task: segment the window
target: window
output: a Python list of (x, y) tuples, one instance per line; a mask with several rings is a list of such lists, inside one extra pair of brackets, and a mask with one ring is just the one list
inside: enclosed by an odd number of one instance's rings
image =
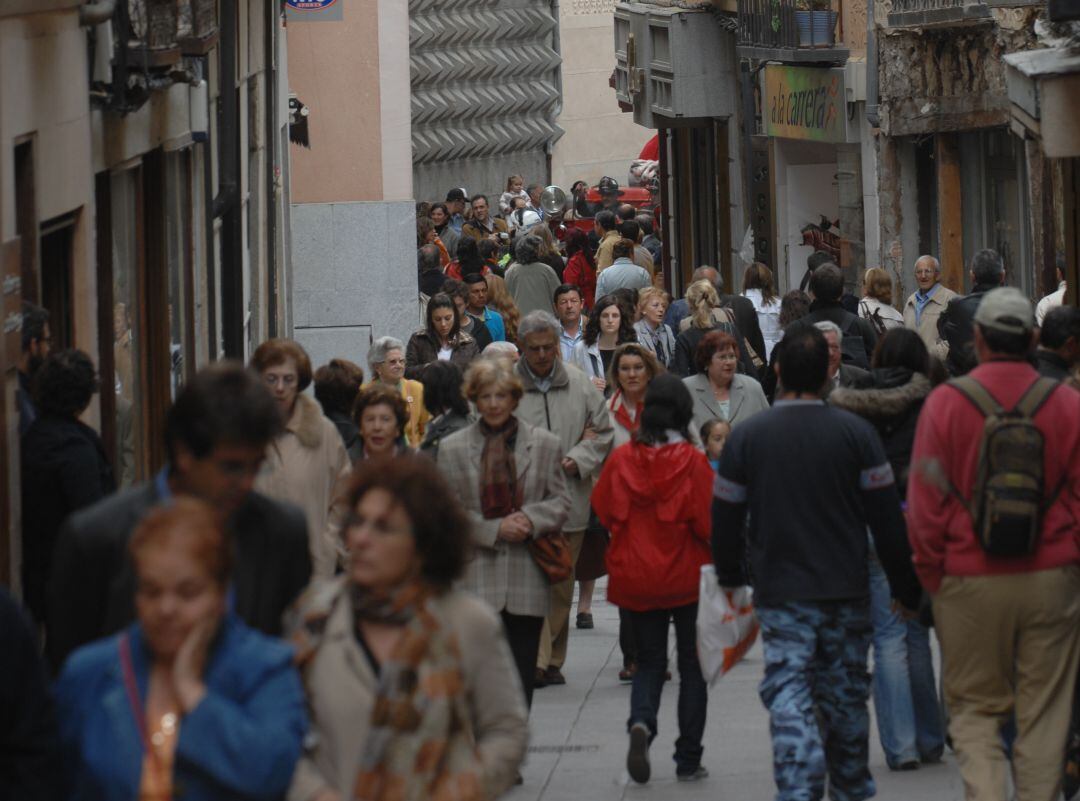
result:
[(166, 181), (165, 217), (166, 231), (167, 289), (169, 344), (170, 399), (174, 401), (185, 380), (193, 374), (196, 364), (194, 313), (193, 224), (191, 184), (192, 159), (190, 149), (168, 152), (165, 157)]

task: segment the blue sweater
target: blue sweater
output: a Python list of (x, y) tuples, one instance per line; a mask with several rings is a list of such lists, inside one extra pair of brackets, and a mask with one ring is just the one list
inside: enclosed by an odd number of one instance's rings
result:
[(911, 609), (916, 609), (922, 592), (911, 562), (911, 555), (892, 470), (875, 429), (852, 413), (827, 406), (821, 401), (778, 401), (777, 405), (737, 426), (725, 444), (715, 485), (713, 512), (713, 546), (718, 578), (724, 587), (746, 584), (744, 526), (747, 510), (750, 514), (749, 555), (756, 605), (773, 606), (790, 602), (859, 600), (869, 596), (867, 527), (871, 533), (895, 597)]
[[(300, 678), (292, 663), (292, 647), (249, 629), (234, 616), (227, 616), (213, 645), (204, 675), (208, 694), (181, 722), (175, 757), (173, 780), (177, 798), (184, 801), (265, 800), (282, 798), (289, 785), (307, 727), (304, 696)], [(121, 633), (80, 648), (69, 658), (55, 687), (68, 790), (65, 797), (74, 801), (131, 801), (138, 797), (144, 753), (137, 725), (125, 690), (119, 647)], [(130, 638), (133, 667), (140, 694), (145, 705), (151, 658), (138, 623), (125, 630)]]

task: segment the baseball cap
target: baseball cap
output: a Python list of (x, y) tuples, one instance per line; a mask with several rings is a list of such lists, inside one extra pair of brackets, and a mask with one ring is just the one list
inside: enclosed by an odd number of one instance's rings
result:
[(464, 201), (466, 198), (466, 192), (461, 188), (455, 188), (448, 191), (445, 202), (460, 201)]
[(975, 322), (986, 328), (1010, 334), (1024, 334), (1033, 330), (1035, 323), (1031, 302), (1017, 288), (1003, 287), (990, 291), (982, 298), (974, 317)]

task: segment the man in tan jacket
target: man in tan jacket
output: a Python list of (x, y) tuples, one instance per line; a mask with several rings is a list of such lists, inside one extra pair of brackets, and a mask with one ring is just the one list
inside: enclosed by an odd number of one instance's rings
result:
[[(552, 314), (536, 310), (523, 318), (518, 329), (519, 347), (522, 353), (516, 369), (526, 389), (516, 412), (518, 419), (552, 432), (559, 438), (564, 455), (563, 462), (571, 497), (570, 513), (563, 530), (570, 542), (574, 562), (580, 552), (589, 518), (592, 486), (612, 445), (614, 433), (604, 396), (579, 368), (564, 363), (560, 356), (560, 324)], [(537, 663), (537, 686), (566, 683), (560, 667), (565, 663), (574, 581), (574, 576), (551, 588), (551, 608), (541, 637)]]
[(940, 263), (934, 256), (923, 255), (916, 262), (914, 267), (915, 277), (918, 289), (908, 297), (903, 310), (905, 326), (919, 333), (931, 355), (944, 359), (948, 351), (948, 344), (942, 341), (938, 331), (938, 320), (951, 299), (957, 294), (940, 283)]
[(610, 266), (615, 260), (613, 252), (614, 245), (621, 237), (618, 230), (618, 219), (615, 212), (605, 210), (597, 213), (594, 219), (594, 226), (596, 234), (600, 237), (600, 243), (596, 255), (596, 265), (597, 273)]

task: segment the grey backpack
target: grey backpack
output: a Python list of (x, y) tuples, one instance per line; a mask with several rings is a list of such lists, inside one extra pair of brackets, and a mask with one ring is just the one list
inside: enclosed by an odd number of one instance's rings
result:
[(1034, 415), (1058, 386), (1058, 382), (1040, 377), (1028, 388), (1011, 411), (1006, 411), (979, 382), (968, 375), (948, 382), (975, 406), (985, 418), (972, 497), (969, 501), (953, 491), (969, 511), (973, 520), (976, 538), (989, 555), (1014, 558), (1032, 554), (1038, 543), (1044, 513), (1060, 489), (1060, 485), (1048, 498), (1045, 484), (1044, 435), (1034, 422)]

